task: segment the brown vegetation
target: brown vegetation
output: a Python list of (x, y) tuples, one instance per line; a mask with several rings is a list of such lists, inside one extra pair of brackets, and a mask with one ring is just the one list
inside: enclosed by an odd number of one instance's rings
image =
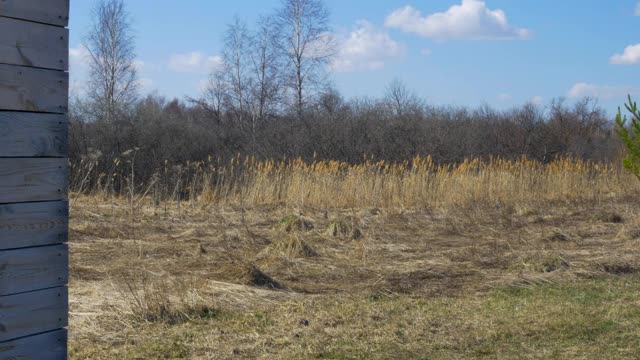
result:
[(354, 166), (338, 163), (293, 161), (284, 163), (237, 161), (223, 170), (197, 165), (174, 184), (159, 182), (157, 195), (152, 184), (139, 187), (152, 189), (137, 195), (110, 193), (107, 186), (90, 186), (91, 196), (73, 194), (71, 237), (71, 353), (74, 358), (367, 358), (449, 358), (494, 356), (543, 358), (569, 356), (622, 357), (636, 353), (637, 322), (629, 322), (640, 287), (632, 285), (640, 268), (637, 229), (639, 207), (633, 200), (640, 188), (630, 177), (610, 165), (564, 160), (545, 165), (530, 161), (468, 161), (456, 166), (437, 166), (422, 158), (403, 164), (370, 163)]

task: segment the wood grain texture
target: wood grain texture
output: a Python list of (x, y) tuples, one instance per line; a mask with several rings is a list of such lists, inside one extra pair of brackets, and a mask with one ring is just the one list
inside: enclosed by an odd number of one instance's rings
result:
[(68, 125), (66, 115), (12, 112), (6, 112), (0, 111), (0, 157), (67, 157)]
[(12, 65), (0, 64), (0, 110), (7, 110), (56, 113), (66, 113), (68, 110), (68, 73), (62, 71), (39, 69)]
[(64, 200), (65, 200), (67, 188), (67, 176), (68, 170), (67, 159), (61, 158), (0, 158), (0, 203), (4, 204), (9, 203)]
[(58, 330), (7, 342), (0, 343), (0, 360), (59, 360), (67, 358), (67, 350), (66, 346), (68, 337), (67, 329)]
[(68, 29), (44, 24), (30, 22), (16, 19), (0, 17), (0, 63), (60, 70), (68, 70), (68, 45), (69, 33)]
[(60, 244), (68, 242), (68, 203), (63, 201), (55, 201), (53, 202), (10, 204), (0, 205), (0, 250), (14, 249), (38, 246)]
[(61, 329), (67, 326), (68, 300), (68, 291), (66, 287), (55, 288), (9, 296), (0, 297), (0, 342), (3, 342), (50, 331)]
[(0, 251), (0, 296), (14, 294), (65, 285), (68, 280), (68, 249), (67, 245), (55, 245), (4, 251)]
[(69, 0), (0, 0), (0, 16), (8, 17), (61, 26), (67, 26), (69, 19)]

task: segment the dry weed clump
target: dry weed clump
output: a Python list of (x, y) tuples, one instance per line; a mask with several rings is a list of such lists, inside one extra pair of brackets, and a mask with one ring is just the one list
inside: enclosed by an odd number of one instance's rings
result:
[(328, 226), (325, 232), (325, 235), (336, 238), (344, 239), (349, 240), (358, 240), (363, 237), (363, 233), (359, 226), (360, 221), (354, 218), (347, 218), (345, 219), (339, 219), (331, 221)]
[(530, 253), (531, 254), (519, 257), (517, 262), (512, 263), (511, 266), (506, 270), (517, 271), (521, 273), (545, 274), (552, 273), (563, 270), (568, 270), (573, 268), (572, 262), (568, 261), (565, 254), (537, 252)]
[(130, 313), (135, 321), (150, 323), (164, 323), (173, 325), (195, 320), (212, 318), (218, 315), (219, 311), (202, 297), (197, 288), (191, 287), (186, 282), (175, 282), (169, 283), (162, 280), (153, 280), (143, 277), (140, 281), (126, 280), (126, 290), (121, 293), (129, 307)]
[(300, 258), (315, 257), (319, 255), (317, 251), (306, 241), (302, 237), (295, 233), (291, 233), (277, 238), (258, 255), (261, 256), (269, 255), (274, 253), (283, 255), (289, 258)]
[(557, 229), (553, 231), (553, 233), (546, 239), (550, 242), (567, 242), (571, 241), (572, 236), (558, 229)]
[(314, 229), (314, 225), (311, 220), (301, 215), (289, 215), (284, 217), (279, 221), (277, 225), (277, 229), (283, 231), (287, 233), (302, 231), (309, 231)]

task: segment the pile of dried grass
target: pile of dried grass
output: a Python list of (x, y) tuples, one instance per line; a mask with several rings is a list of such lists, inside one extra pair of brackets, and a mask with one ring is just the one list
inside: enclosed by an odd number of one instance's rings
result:
[(278, 223), (277, 228), (278, 230), (290, 233), (298, 231), (309, 231), (314, 229), (314, 225), (311, 220), (301, 215), (292, 215), (294, 214), (283, 217)]

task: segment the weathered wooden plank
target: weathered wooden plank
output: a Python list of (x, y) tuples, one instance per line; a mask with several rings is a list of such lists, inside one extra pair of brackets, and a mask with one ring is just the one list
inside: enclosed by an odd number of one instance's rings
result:
[(68, 53), (69, 33), (68, 29), (60, 27), (9, 18), (0, 17), (0, 63), (60, 70), (68, 70)]
[(61, 158), (0, 158), (0, 203), (8, 203), (65, 200), (67, 195), (67, 174), (68, 170), (67, 159)]
[(68, 246), (64, 245), (59, 245), (47, 246), (12, 250), (0, 251), (0, 294), (1, 296), (66, 285), (68, 278)]
[(60, 329), (67, 326), (68, 298), (68, 291), (66, 287), (59, 287), (50, 289), (9, 296), (0, 297), (0, 342), (8, 341), (32, 335)]
[(12, 65), (0, 64), (0, 109), (5, 110), (58, 113), (66, 113), (68, 110), (68, 73), (62, 71), (39, 69)]
[(0, 16), (10, 17), (49, 24), (60, 26), (67, 26), (69, 18), (69, 0), (0, 0)]
[(66, 345), (68, 336), (66, 328), (59, 330), (6, 342), (0, 344), (0, 360), (15, 360), (19, 359), (30, 360), (59, 360), (67, 358), (67, 350)]
[(13, 112), (8, 112), (0, 111), (0, 157), (67, 157), (67, 151), (68, 123), (66, 115)]
[(0, 205), (0, 250), (14, 249), (38, 246), (60, 244), (68, 241), (68, 203), (64, 201), (55, 201), (51, 202), (12, 204)]

